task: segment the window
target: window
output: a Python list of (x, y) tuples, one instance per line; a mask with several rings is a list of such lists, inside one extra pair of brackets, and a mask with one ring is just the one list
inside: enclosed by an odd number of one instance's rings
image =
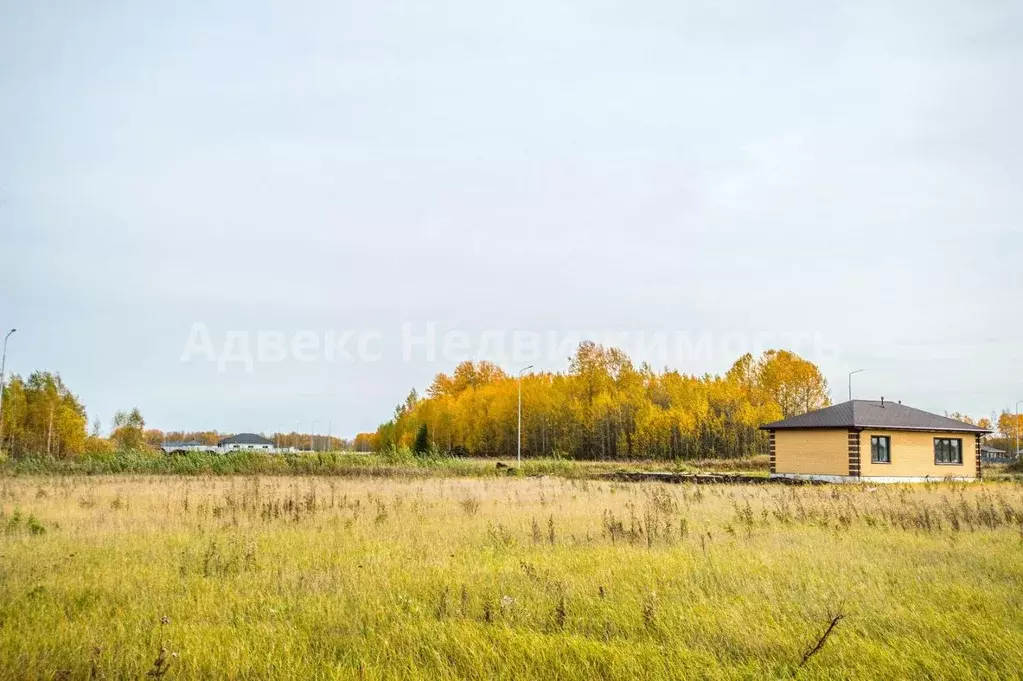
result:
[(942, 464), (951, 465), (962, 464), (962, 440), (954, 438), (934, 438), (935, 464)]
[(891, 462), (890, 455), (890, 436), (871, 436), (871, 463), (881, 463), (886, 464)]

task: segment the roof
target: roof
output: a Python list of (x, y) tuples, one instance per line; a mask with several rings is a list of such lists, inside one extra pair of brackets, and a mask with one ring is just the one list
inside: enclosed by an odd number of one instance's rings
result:
[(204, 443), (193, 440), (188, 441), (166, 441), (161, 444), (161, 447), (188, 447), (205, 446)]
[(980, 427), (897, 403), (861, 400), (853, 400), (829, 407), (763, 425), (761, 430), (848, 428), (877, 428), (882, 429), (987, 433), (991, 431)]
[(218, 446), (233, 444), (262, 445), (273, 445), (272, 441), (260, 435), (252, 433), (241, 433), (219, 440)]
[(993, 447), (986, 445), (982, 445), (981, 448), (982, 452), (1003, 454), (1007, 451)]

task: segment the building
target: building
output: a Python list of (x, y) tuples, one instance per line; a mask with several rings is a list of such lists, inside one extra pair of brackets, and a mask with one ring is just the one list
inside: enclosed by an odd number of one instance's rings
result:
[(981, 445), (981, 460), (1001, 463), (1010, 461), (1006, 451), (987, 445)]
[(770, 476), (842, 482), (913, 482), (942, 479), (974, 480), (981, 478), (980, 437), (990, 431), (977, 426), (888, 401), (854, 400), (761, 426), (770, 433)]
[(251, 433), (242, 433), (222, 439), (217, 444), (218, 450), (222, 452), (227, 452), (239, 450), (251, 450), (274, 451), (274, 442), (260, 435)]
[(217, 451), (216, 447), (192, 440), (190, 441), (169, 441), (163, 442), (160, 446), (165, 453), (211, 452)]

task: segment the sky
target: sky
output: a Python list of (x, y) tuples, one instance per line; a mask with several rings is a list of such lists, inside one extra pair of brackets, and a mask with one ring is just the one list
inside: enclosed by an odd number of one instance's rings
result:
[(614, 341), (638, 359), (689, 373), (724, 372), (741, 352), (786, 346), (821, 366), (836, 401), (845, 400), (851, 370), (856, 398), (899, 400), (930, 411), (986, 415), (1022, 400), (1023, 200), (1023, 4), (1013, 0), (866, 0), (854, 3), (653, 0), (484, 3), (469, 0), (275, 3), (233, 0), (138, 3), (0, 0), (0, 328), (18, 327), (8, 346), (7, 372), (57, 371), (106, 430), (115, 411), (138, 406), (150, 427), (224, 432), (293, 430), (350, 435), (375, 428), (414, 385), (419, 391), (461, 359), (491, 359), (512, 373), (524, 366), (563, 371), (575, 340)]

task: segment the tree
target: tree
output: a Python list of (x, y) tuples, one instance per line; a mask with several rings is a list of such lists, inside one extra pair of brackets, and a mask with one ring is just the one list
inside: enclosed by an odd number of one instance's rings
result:
[(946, 412), (946, 416), (955, 420), (972, 425), (977, 425), (976, 421), (971, 417), (969, 415), (958, 412), (953, 412), (950, 414)]
[(1017, 434), (1023, 437), (1023, 413), (1019, 417), (1013, 412), (1005, 410), (999, 415), (997, 423), (997, 429), (1004, 439), (1011, 447), (1015, 448), (1017, 440)]
[(831, 405), (827, 383), (817, 366), (793, 353), (783, 350), (769, 350), (764, 352), (758, 363), (756, 384), (782, 409), (782, 416), (786, 418)]
[(377, 435), (374, 433), (359, 433), (354, 437), (353, 448), (355, 452), (368, 452), (373, 451), (377, 448), (376, 443)]
[(118, 411), (113, 418), (113, 432), (111, 436), (120, 450), (134, 450), (146, 448), (146, 443), (144, 430), (145, 426), (145, 421), (137, 407), (128, 412)]
[(428, 453), (430, 450), (430, 444), (429, 440), (428, 427), (426, 423), (422, 423), (419, 428), (416, 436), (413, 449), (415, 453), (420, 455)]
[(26, 380), (15, 374), (4, 388), (3, 433), (4, 440), (0, 446), (14, 456), (43, 455), (57, 457), (64, 457), (82, 453), (85, 442), (87, 420), (84, 407), (65, 385), (59, 375), (48, 372), (35, 372)]

